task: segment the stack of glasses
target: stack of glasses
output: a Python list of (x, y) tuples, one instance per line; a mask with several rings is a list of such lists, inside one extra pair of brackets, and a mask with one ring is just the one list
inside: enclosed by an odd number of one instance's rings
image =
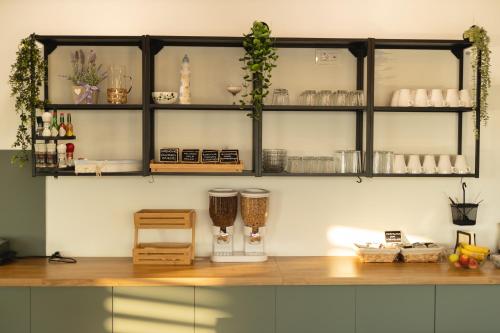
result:
[(299, 173), (312, 174), (317, 173), (330, 174), (334, 173), (349, 174), (356, 174), (362, 171), (360, 151), (348, 150), (336, 151), (334, 156), (290, 156), (288, 159), (286, 171), (290, 173)]
[(285, 169), (287, 161), (287, 150), (283, 149), (263, 149), (263, 168), (265, 172), (283, 172)]
[(312, 90), (307, 90), (299, 95), (298, 102), (299, 105), (316, 106), (364, 106), (364, 94), (362, 90), (351, 91), (341, 90), (334, 91), (328, 90), (322, 90), (318, 91)]

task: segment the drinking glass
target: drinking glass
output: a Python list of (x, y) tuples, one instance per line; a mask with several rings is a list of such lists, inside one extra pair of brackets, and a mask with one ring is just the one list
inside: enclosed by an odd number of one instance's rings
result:
[(263, 149), (263, 167), (264, 171), (269, 172), (283, 172), (286, 166), (287, 150), (283, 149)]
[(289, 157), (288, 158), (287, 167), (286, 171), (290, 173), (304, 173), (303, 160), (303, 158), (299, 156), (291, 156)]
[(273, 97), (272, 104), (275, 105), (288, 105), (289, 103), (289, 97), (288, 90), (286, 89), (282, 89), (278, 88), (273, 90)]
[(300, 104), (304, 105), (311, 106), (315, 105), (316, 93), (316, 91), (314, 90), (305, 90), (301, 95)]
[(332, 96), (332, 92), (329, 90), (322, 90), (317, 94), (316, 105), (321, 106), (328, 106), (333, 105)]
[(343, 90), (338, 90), (337, 92), (336, 105), (339, 106), (346, 106), (347, 102), (347, 91)]
[(336, 165), (337, 163), (336, 171), (339, 173), (357, 173), (361, 172), (362, 166), (361, 159), (361, 155), (360, 151), (350, 150), (341, 150), (336, 152)]

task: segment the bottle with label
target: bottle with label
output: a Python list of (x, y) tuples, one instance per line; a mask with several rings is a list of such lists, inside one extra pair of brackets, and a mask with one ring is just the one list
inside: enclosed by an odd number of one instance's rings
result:
[(57, 121), (57, 115), (55, 111), (53, 111), (52, 116), (52, 121), (50, 131), (51, 129), (51, 136), (53, 137), (57, 137), (59, 133), (59, 127)]
[(71, 121), (71, 113), (68, 113), (67, 116), (66, 132), (66, 136), (74, 136), (74, 132), (73, 125)]
[(59, 133), (58, 133), (60, 137), (62, 137), (66, 136), (67, 131), (65, 121), (64, 113), (61, 112), (60, 117), (59, 129)]
[(74, 152), (75, 148), (74, 144), (70, 143), (67, 143), (66, 146), (66, 156), (67, 166), (70, 167), (74, 167)]

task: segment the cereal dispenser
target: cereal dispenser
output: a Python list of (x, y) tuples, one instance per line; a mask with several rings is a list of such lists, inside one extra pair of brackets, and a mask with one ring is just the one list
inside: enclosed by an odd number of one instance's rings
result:
[(268, 214), (270, 192), (263, 189), (247, 189), (241, 192), (241, 215), (245, 226), (244, 229), (244, 250), (246, 256), (254, 256), (260, 258), (259, 262), (267, 259), (264, 248), (265, 225), (267, 220)]
[(209, 191), (209, 214), (213, 224), (213, 250), (212, 261), (225, 261), (224, 257), (229, 257), (233, 255), (233, 226), (236, 218), (238, 205), (238, 192), (231, 189), (214, 189)]

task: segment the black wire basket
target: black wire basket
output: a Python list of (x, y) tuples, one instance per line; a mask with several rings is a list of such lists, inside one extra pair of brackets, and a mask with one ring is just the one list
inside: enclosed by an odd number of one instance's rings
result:
[(453, 222), (455, 225), (466, 226), (475, 225), (476, 221), (479, 204), (471, 203), (463, 203), (459, 204), (451, 204), (452, 216)]

